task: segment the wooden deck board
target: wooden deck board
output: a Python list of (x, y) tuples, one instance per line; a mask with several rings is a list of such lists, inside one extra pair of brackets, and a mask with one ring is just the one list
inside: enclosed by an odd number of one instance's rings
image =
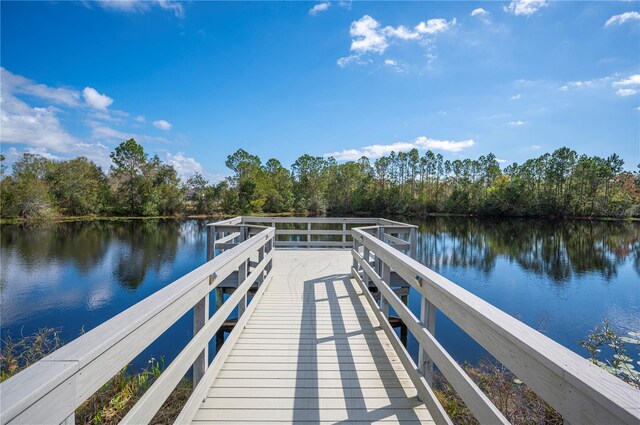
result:
[(348, 250), (277, 250), (274, 257), (273, 279), (229, 354), (194, 419), (193, 424), (238, 423), (375, 423), (433, 423), (429, 410), (418, 400), (415, 387), (357, 284), (349, 278), (351, 256)]

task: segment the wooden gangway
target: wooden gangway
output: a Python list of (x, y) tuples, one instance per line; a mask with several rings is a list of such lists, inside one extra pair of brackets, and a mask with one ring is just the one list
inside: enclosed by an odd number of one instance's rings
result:
[[(345, 218), (238, 217), (210, 224), (207, 229), (208, 262), (8, 380), (0, 385), (0, 424), (73, 424), (75, 409), (186, 313), (193, 314), (194, 336), (123, 419), (121, 423), (148, 424), (182, 378), (190, 371), (194, 384), (193, 392), (175, 422), (180, 424), (285, 423), (452, 423), (432, 391), (434, 363), (481, 424), (497, 424), (509, 422), (439, 343), (435, 334), (436, 309), (448, 317), (548, 402), (570, 424), (640, 424), (640, 392), (581, 357), (425, 267), (416, 260), (416, 226), (383, 219)], [(419, 357), (415, 363), (391, 325), (400, 322), (419, 344)], [(408, 308), (403, 295), (409, 288), (422, 299), (419, 318)], [(211, 362), (209, 349), (213, 340), (217, 350)], [(232, 329), (225, 340), (222, 329)]]

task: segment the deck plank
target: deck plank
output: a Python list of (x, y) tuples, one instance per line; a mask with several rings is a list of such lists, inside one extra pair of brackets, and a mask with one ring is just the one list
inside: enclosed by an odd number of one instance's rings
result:
[(432, 423), (432, 417), (425, 405), (418, 400), (415, 387), (357, 284), (348, 277), (352, 259), (348, 250), (276, 250), (274, 257), (273, 279), (229, 354), (194, 419), (193, 424), (240, 423), (375, 423)]

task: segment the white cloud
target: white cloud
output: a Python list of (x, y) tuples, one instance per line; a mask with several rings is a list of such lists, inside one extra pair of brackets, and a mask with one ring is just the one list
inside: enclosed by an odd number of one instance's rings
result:
[(609, 76), (607, 77), (597, 78), (592, 80), (572, 81), (565, 84), (561, 86), (558, 90), (563, 91), (567, 91), (570, 89), (582, 89), (598, 87), (602, 87), (607, 84), (614, 78)]
[[(63, 128), (57, 116), (59, 110), (54, 107), (31, 107), (3, 88), (0, 104), (0, 144), (17, 144), (26, 146), (21, 152), (36, 153), (49, 158), (58, 159), (62, 155), (84, 156), (104, 167), (109, 165), (109, 149), (100, 143), (85, 143), (69, 133)], [(12, 148), (17, 155), (21, 154), (16, 148)]]
[(559, 88), (560, 91), (567, 91), (570, 89), (577, 89), (611, 87), (618, 88), (615, 93), (619, 96), (630, 96), (640, 92), (640, 74), (629, 75), (628, 77), (611, 82), (615, 78), (620, 78), (615, 74), (612, 76), (605, 77), (591, 80), (577, 81), (570, 82), (564, 85)]
[(94, 121), (88, 121), (87, 124), (91, 129), (91, 137), (93, 140), (102, 141), (113, 143), (119, 143), (132, 138), (139, 142), (161, 143), (166, 144), (171, 144), (172, 141), (163, 137), (150, 136), (129, 131), (123, 131), (117, 130)]
[(330, 2), (325, 2), (314, 5), (309, 11), (309, 14), (313, 16), (317, 15), (318, 13), (323, 12), (328, 10), (330, 6)]
[(122, 142), (129, 139), (133, 138), (139, 141), (140, 137), (134, 133), (116, 130), (107, 126), (92, 122), (88, 124), (92, 127), (91, 136), (92, 138), (98, 140), (105, 140), (117, 142)]
[(333, 157), (338, 160), (356, 160), (363, 156), (370, 158), (377, 158), (395, 152), (408, 151), (415, 148), (421, 150), (431, 149), (452, 152), (459, 152), (475, 145), (475, 142), (471, 139), (460, 141), (436, 140), (424, 136), (420, 136), (414, 142), (398, 142), (386, 145), (374, 145), (366, 146), (360, 149), (347, 149), (340, 151), (325, 154), (324, 157)]
[(507, 161), (508, 160), (496, 158), (496, 161), (499, 163), (506, 163)]
[(352, 64), (366, 64), (361, 59), (359, 55), (349, 55), (351, 56), (342, 57), (337, 60), (337, 64), (342, 68)]
[(612, 85), (617, 87), (622, 86), (622, 87), (635, 86), (640, 86), (640, 74), (634, 74), (636, 75), (632, 75), (625, 79), (613, 82)]
[(513, 0), (509, 5), (504, 7), (504, 11), (510, 14), (517, 16), (530, 16), (536, 13), (543, 7), (547, 5), (547, 0)]
[(519, 121), (513, 121), (509, 122), (509, 126), (514, 127), (520, 127), (526, 124), (526, 123), (527, 122), (518, 120)]
[(408, 29), (405, 26), (401, 25), (396, 28), (389, 26), (385, 27), (383, 30), (384, 35), (388, 37), (393, 37), (398, 38), (404, 40), (411, 40), (418, 39), (422, 36), (416, 31), (412, 31)]
[(79, 142), (78, 140), (63, 129), (56, 114), (58, 110), (53, 107), (32, 107), (10, 94), (3, 92), (1, 102), (0, 121), (2, 129), (0, 133), (0, 142), (23, 144), (33, 147), (52, 149), (59, 152), (69, 152), (72, 145)]
[(640, 92), (640, 74), (634, 74), (624, 79), (612, 82), (612, 86), (617, 87), (623, 87), (616, 91), (616, 94), (620, 96), (630, 96)]
[(471, 13), (471, 17), (475, 17), (487, 25), (491, 23), (489, 16), (490, 15), (488, 11), (482, 8), (475, 8)]
[(541, 147), (540, 145), (534, 145), (536, 144), (532, 145), (531, 144), (530, 149), (534, 150), (538, 150), (542, 148)]
[(474, 16), (484, 17), (482, 16), (486, 16), (490, 13), (489, 12), (482, 8), (476, 8), (471, 12), (471, 16), (476, 17)]
[(430, 19), (425, 22), (420, 22), (415, 28), (416, 31), (421, 34), (426, 34), (433, 35), (447, 30), (454, 26), (457, 21), (455, 17), (451, 21), (447, 21), (441, 18), (436, 19)]
[[(132, 138), (140, 142), (151, 142), (172, 143), (165, 138), (132, 133), (111, 128), (103, 123), (108, 122), (116, 122), (121, 126), (134, 120), (127, 121), (129, 114), (125, 111), (105, 109), (114, 101), (108, 97), (88, 87), (83, 92), (66, 88), (52, 88), (12, 73), (0, 67), (0, 144), (16, 144), (8, 149), (15, 160), (26, 151), (54, 159), (61, 159), (79, 156), (85, 156), (106, 170), (111, 162), (109, 155), (111, 148), (106, 146)], [(86, 141), (65, 130), (60, 118), (61, 114), (68, 120), (75, 120), (88, 126), (91, 132)], [(29, 99), (18, 98), (18, 95), (30, 96), (42, 101), (48, 101), (48, 105), (40, 107), (28, 104)], [(137, 121), (144, 117), (138, 116)]]
[(82, 95), (86, 103), (90, 106), (97, 109), (105, 110), (113, 103), (113, 99), (103, 94), (98, 93), (96, 90), (90, 87), (85, 87), (82, 92)]
[(510, 100), (517, 100), (521, 98), (521, 95), (519, 94), (513, 96), (512, 97), (511, 95)]
[(203, 174), (203, 169), (202, 165), (193, 158), (185, 156), (183, 152), (179, 152), (174, 155), (170, 153), (166, 153), (166, 162), (171, 165), (176, 169), (178, 175), (183, 179), (190, 177), (196, 173)]
[(361, 53), (372, 52), (383, 53), (386, 49), (388, 45), (386, 38), (378, 29), (380, 25), (376, 20), (368, 15), (365, 15), (357, 21), (352, 22), (350, 29), (350, 35), (353, 37), (350, 50)]
[(627, 12), (617, 15), (613, 16), (607, 20), (604, 26), (607, 27), (613, 25), (621, 25), (628, 21), (640, 21), (640, 13), (635, 11)]
[(164, 10), (171, 11), (179, 18), (184, 18), (184, 8), (181, 2), (169, 0), (96, 0), (96, 3), (101, 7), (105, 9), (126, 13), (144, 13), (149, 11), (154, 5)]
[(388, 58), (384, 60), (384, 65), (391, 68), (395, 71), (397, 72), (401, 72), (405, 71), (405, 67), (395, 59)]
[(136, 121), (140, 123), (144, 123), (146, 122), (146, 118), (144, 116), (140, 115), (138, 115), (135, 119)]
[(54, 88), (41, 84), (35, 82), (22, 76), (14, 74), (0, 66), (0, 79), (3, 91), (31, 96), (44, 100), (52, 101), (57, 104), (76, 107), (80, 105), (80, 93), (76, 90), (65, 88)]
[(172, 126), (172, 124), (165, 120), (157, 120), (153, 122), (153, 124), (154, 126), (162, 130), (167, 131), (171, 130)]
[(635, 89), (627, 88), (623, 88), (625, 89), (620, 89), (616, 91), (616, 94), (623, 97), (630, 96), (637, 94), (639, 91)]
[(365, 15), (358, 20), (351, 23), (350, 30), (350, 34), (352, 38), (350, 49), (354, 54), (338, 59), (337, 64), (342, 67), (352, 64), (364, 64), (369, 63), (361, 58), (368, 53), (375, 53), (382, 54), (387, 50), (392, 40), (421, 40), (428, 36), (434, 36), (439, 33), (446, 31), (456, 25), (456, 20), (454, 17), (450, 22), (442, 18), (430, 19), (425, 22), (421, 22), (412, 30), (403, 25), (395, 27), (391, 26), (382, 27), (377, 20), (368, 15)]

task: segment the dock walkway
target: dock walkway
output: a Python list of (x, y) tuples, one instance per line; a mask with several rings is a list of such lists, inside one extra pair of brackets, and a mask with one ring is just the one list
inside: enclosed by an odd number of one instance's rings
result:
[[(381, 218), (296, 217), (254, 217), (242, 216), (207, 224), (207, 262), (0, 384), (0, 425), (75, 424), (75, 410), (184, 317), (193, 317), (193, 336), (125, 415), (120, 424), (149, 424), (186, 375), (192, 379), (193, 389), (174, 422), (178, 424), (288, 423), (309, 424), (429, 423), (454, 425), (433, 391), (434, 369), (443, 376), (480, 424), (509, 424), (508, 419), (464, 370), (436, 339), (436, 315), (448, 318), (561, 415), (565, 424), (640, 424), (640, 391), (418, 262), (421, 242), (416, 226)], [(406, 343), (410, 334), (418, 350), (417, 360), (408, 353)], [(393, 328), (400, 326), (400, 338)]]
[(433, 423), (426, 407), (417, 397), (416, 389), (357, 282), (350, 277), (351, 257), (350, 250), (277, 250), (274, 256), (273, 278), (224, 363), (208, 394), (194, 418), (193, 424), (257, 422), (334, 423), (340, 422)]

